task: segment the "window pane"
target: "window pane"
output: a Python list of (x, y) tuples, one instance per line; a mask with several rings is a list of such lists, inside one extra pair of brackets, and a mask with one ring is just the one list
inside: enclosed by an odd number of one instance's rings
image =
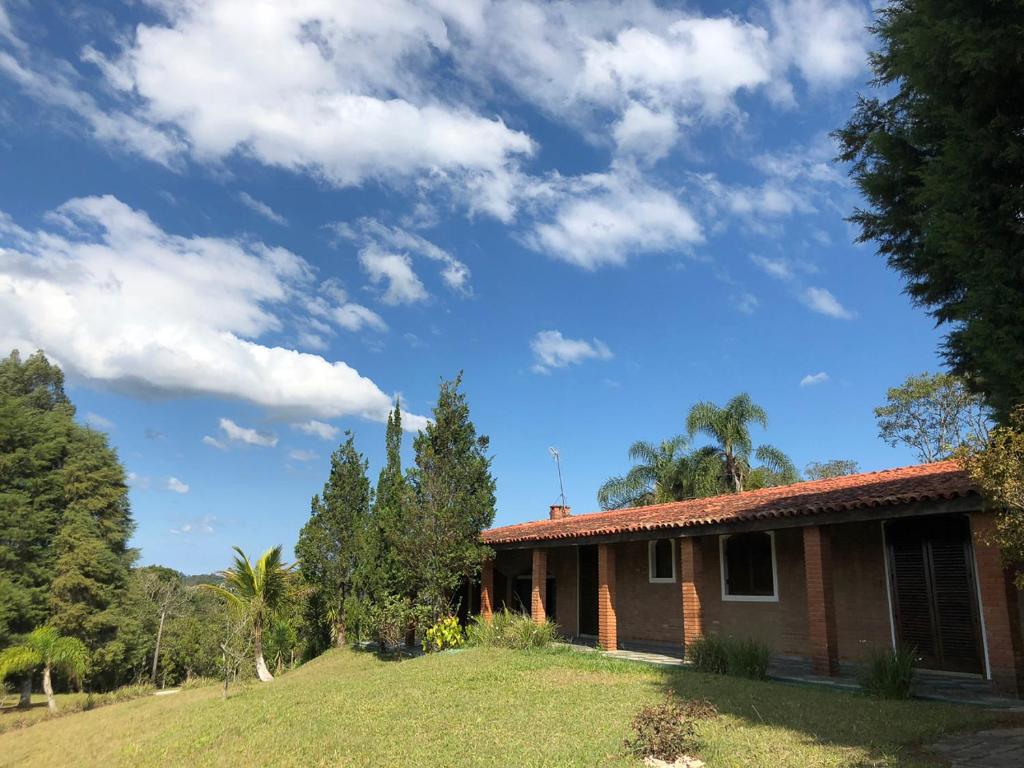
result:
[(774, 596), (774, 590), (771, 551), (771, 536), (766, 533), (750, 533), (731, 536), (725, 541), (725, 561), (727, 594), (739, 596)]
[(670, 540), (658, 540), (654, 546), (654, 573), (652, 577), (662, 579), (670, 579), (674, 578), (672, 557), (672, 550), (673, 542)]

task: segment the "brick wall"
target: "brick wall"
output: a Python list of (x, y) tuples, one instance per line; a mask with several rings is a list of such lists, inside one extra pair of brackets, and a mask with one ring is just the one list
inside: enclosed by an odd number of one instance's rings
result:
[(885, 555), (880, 521), (833, 526), (831, 539), (835, 612), (839, 655), (841, 660), (860, 661), (870, 647), (885, 649), (891, 648), (892, 636), (885, 570)]
[(555, 578), (557, 594), (555, 602), (556, 615), (549, 617), (558, 625), (560, 633), (567, 637), (576, 635), (578, 631), (577, 591), (578, 587), (577, 566), (577, 552), (575, 547), (562, 547), (549, 550), (548, 563), (548, 573)]
[(620, 641), (639, 641), (681, 644), (683, 635), (682, 607), (679, 596), (678, 565), (676, 582), (668, 583), (649, 583), (648, 541), (616, 544), (616, 556), (618, 635)]

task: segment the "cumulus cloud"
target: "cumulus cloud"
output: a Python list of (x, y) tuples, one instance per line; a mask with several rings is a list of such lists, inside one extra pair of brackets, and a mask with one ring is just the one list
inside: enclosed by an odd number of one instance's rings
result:
[(678, 139), (679, 133), (676, 117), (669, 111), (656, 112), (641, 104), (630, 104), (614, 127), (613, 135), (620, 154), (637, 156), (651, 163), (668, 154)]
[(562, 368), (581, 363), (589, 359), (607, 360), (614, 356), (605, 343), (597, 339), (591, 340), (566, 338), (558, 330), (546, 330), (537, 333), (529, 344), (535, 360), (532, 370), (538, 373), (549, 373), (551, 369)]
[(806, 288), (801, 295), (801, 299), (807, 307), (813, 311), (833, 318), (849, 320), (856, 317), (856, 313), (844, 307), (830, 291), (824, 288), (811, 286)]
[(175, 493), (184, 495), (188, 493), (190, 489), (190, 486), (174, 476), (167, 478), (166, 487), (167, 490)]
[(278, 437), (271, 432), (242, 427), (230, 419), (221, 418), (218, 425), (228, 440), (242, 442), (251, 445), (263, 447), (275, 447), (278, 442)]
[(225, 238), (173, 235), (162, 230), (147, 215), (110, 196), (72, 199), (50, 215), (48, 228), (32, 232), (19, 228), (7, 217), (0, 221), (0, 288), (0, 347), (45, 350), (72, 374), (128, 392), (168, 396), (197, 394), (245, 400), (290, 418), (332, 418), (355, 415), (375, 420), (386, 420), (393, 398), (346, 363), (258, 341), (266, 334), (286, 331), (285, 318), (314, 304), (329, 317), (335, 306), (329, 296), (312, 295), (316, 272), (305, 260), (282, 248)]
[(239, 193), (238, 198), (242, 204), (266, 219), (274, 223), (281, 225), (287, 225), (287, 219), (282, 215), (277, 212), (267, 204), (243, 191)]
[(338, 427), (318, 420), (308, 420), (310, 421), (292, 424), (294, 428), (306, 434), (314, 436), (324, 440), (332, 440), (336, 439), (340, 431)]
[(359, 262), (373, 285), (385, 284), (385, 289), (381, 297), (382, 302), (392, 305), (414, 303), (428, 299), (428, 294), (423, 284), (413, 270), (411, 259), (405, 254), (387, 252), (375, 246), (370, 246), (359, 251)]
[(555, 177), (537, 190), (536, 206), (551, 209), (549, 214), (542, 213), (524, 239), (530, 247), (586, 269), (593, 269), (607, 265), (622, 265), (634, 254), (682, 250), (703, 239), (701, 228), (691, 213), (670, 193), (655, 187), (630, 172), (617, 171), (609, 174), (595, 174), (569, 179)]
[(800, 381), (800, 387), (806, 387), (818, 385), (827, 382), (830, 378), (827, 372), (822, 371), (817, 373), (805, 375)]

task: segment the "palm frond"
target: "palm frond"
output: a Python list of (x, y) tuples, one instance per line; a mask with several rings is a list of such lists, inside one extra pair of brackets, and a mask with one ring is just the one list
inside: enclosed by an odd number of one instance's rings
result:
[(767, 469), (776, 476), (779, 482), (776, 484), (787, 484), (795, 482), (799, 479), (799, 472), (788, 456), (776, 447), (769, 445), (760, 445), (755, 452), (755, 457)]
[(53, 668), (62, 670), (76, 678), (80, 678), (88, 668), (90, 657), (88, 649), (83, 642), (76, 638), (70, 637), (58, 637), (52, 645), (49, 662)]
[(9, 675), (16, 674), (23, 674), (33, 671), (43, 664), (42, 658), (37, 650), (25, 645), (16, 645), (0, 651), (0, 682)]

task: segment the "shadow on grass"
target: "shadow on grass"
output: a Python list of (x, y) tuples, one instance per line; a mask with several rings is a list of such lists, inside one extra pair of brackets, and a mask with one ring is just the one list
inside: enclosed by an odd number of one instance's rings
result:
[[(754, 729), (753, 738), (764, 741), (765, 751), (770, 751), (771, 743), (797, 734), (800, 739), (809, 743), (841, 748), (854, 748), (864, 755), (847, 764), (855, 767), (944, 765), (942, 761), (923, 748), (948, 733), (1011, 725), (1024, 725), (1024, 715), (974, 707), (916, 700), (900, 701), (878, 699), (862, 693), (837, 690), (819, 686), (757, 680), (709, 674), (685, 668), (662, 669), (663, 687), (684, 699), (706, 699), (715, 705), (721, 715), (741, 721), (744, 726)], [(730, 735), (728, 725), (710, 726), (711, 735), (727, 747)]]

